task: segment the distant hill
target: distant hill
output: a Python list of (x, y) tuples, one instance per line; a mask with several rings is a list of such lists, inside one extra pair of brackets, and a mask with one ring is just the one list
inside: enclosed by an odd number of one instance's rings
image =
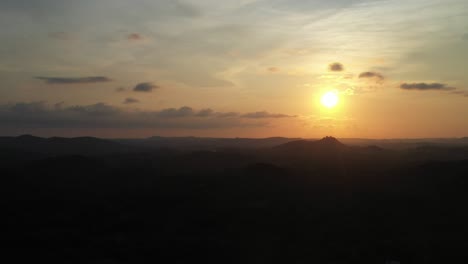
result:
[(280, 137), (262, 138), (258, 139), (254, 138), (212, 138), (190, 137), (160, 137), (156, 136), (145, 139), (120, 139), (115, 141), (123, 144), (135, 146), (143, 146), (147, 148), (167, 148), (186, 151), (203, 150), (211, 151), (230, 148), (231, 149), (244, 149), (265, 148), (269, 148), (293, 141), (298, 140), (298, 138), (288, 138)]
[(91, 137), (63, 138), (62, 137), (42, 138), (29, 135), (23, 135), (16, 137), (0, 137), (0, 149), (14, 151), (21, 151), (31, 153), (37, 153), (55, 155), (82, 154), (83, 155), (95, 155), (125, 152), (130, 150), (131, 148), (122, 144), (108, 140)]
[(326, 137), (322, 139), (314, 141), (304, 140), (299, 140), (286, 143), (276, 147), (273, 149), (277, 152), (294, 153), (295, 155), (320, 154), (341, 152), (347, 150), (348, 147), (333, 137)]
[(373, 145), (388, 149), (404, 149), (417, 147), (424, 146), (436, 146), (447, 147), (464, 146), (468, 146), (468, 136), (463, 138), (427, 138), (405, 139), (371, 139), (349, 138), (344, 138), (339, 140), (347, 145), (352, 146), (364, 146)]

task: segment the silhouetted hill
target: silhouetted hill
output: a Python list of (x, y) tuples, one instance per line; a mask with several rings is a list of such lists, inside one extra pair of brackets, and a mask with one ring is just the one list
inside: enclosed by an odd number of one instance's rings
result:
[(364, 149), (372, 152), (379, 152), (384, 151), (384, 149), (378, 146), (372, 145), (364, 147)]
[(300, 140), (289, 142), (273, 148), (277, 153), (283, 153), (289, 155), (323, 155), (341, 152), (348, 150), (348, 147), (340, 142), (336, 138), (330, 137), (326, 137), (322, 139), (314, 141), (304, 140)]
[(193, 151), (195, 152), (185, 153), (174, 157), (171, 162), (172, 170), (177, 171), (210, 171), (223, 169), (230, 168), (236, 168), (241, 167), (252, 162), (252, 157), (233, 152), (226, 152), (204, 151)]
[(404, 149), (425, 146), (453, 147), (468, 146), (468, 137), (463, 138), (436, 138), (396, 139), (370, 139), (348, 138), (344, 138), (339, 140), (349, 146), (364, 146), (373, 145), (385, 148), (386, 149)]
[(408, 157), (406, 159), (429, 160), (437, 160), (441, 161), (448, 160), (453, 160), (466, 159), (468, 156), (468, 146), (461, 146), (457, 145), (452, 147), (443, 145), (433, 145), (427, 144), (429, 145), (425, 145), (406, 149), (405, 152)]
[(320, 140), (293, 140), (282, 138), (257, 139), (158, 138), (139, 140), (106, 140), (89, 137), (75, 138), (42, 138), (26, 135), (18, 137), (0, 137), (1, 172), (0, 183), (1, 204), (6, 222), (3, 240), (8, 242), (6, 248), (18, 261), (27, 263), (40, 259), (55, 260), (59, 263), (188, 263), (200, 261), (208, 263), (384, 263), (390, 259), (408, 263), (457, 263), (446, 259), (466, 256), (468, 212), (464, 209), (468, 201), (467, 187), (468, 151), (463, 145), (437, 144), (427, 140), (398, 142), (366, 141), (352, 145), (328, 136)]
[(62, 156), (59, 156), (42, 159), (29, 163), (33, 169), (43, 170), (53, 170), (59, 172), (64, 172), (67, 174), (71, 173), (66, 171), (70, 168), (74, 168), (72, 173), (85, 173), (92, 169), (103, 165), (103, 162), (99, 160), (83, 156), (77, 155), (66, 155)]
[(14, 137), (0, 137), (0, 146), (3, 147), (8, 147), (25, 148), (29, 146), (33, 146), (41, 143), (45, 141), (46, 139), (30, 135), (20, 135), (22, 136)]
[(189, 137), (162, 137), (157, 136), (144, 139), (122, 139), (116, 140), (117, 142), (128, 145), (157, 149), (163, 148), (167, 148), (186, 151), (203, 150), (207, 150), (211, 151), (223, 149), (244, 149), (267, 148), (283, 144), (292, 141), (297, 140), (297, 138), (290, 138), (276, 137), (255, 139), (253, 138), (211, 138)]
[(29, 135), (23, 135), (16, 137), (0, 137), (0, 149), (8, 149), (14, 151), (20, 151), (34, 153), (39, 153), (49, 155), (62, 155), (71, 154), (94, 155), (99, 155), (123, 152), (131, 150), (129, 147), (112, 141), (91, 137), (63, 138), (59, 137), (46, 138), (42, 138)]

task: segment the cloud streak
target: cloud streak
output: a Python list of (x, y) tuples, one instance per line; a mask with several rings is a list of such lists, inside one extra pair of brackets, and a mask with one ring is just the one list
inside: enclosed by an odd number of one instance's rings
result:
[(468, 91), (463, 91), (457, 90), (459, 91), (452, 91), (453, 94), (462, 95), (460, 96), (468, 97)]
[(48, 34), (49, 37), (54, 39), (61, 40), (68, 40), (70, 39), (70, 35), (68, 33), (64, 32), (52, 32)]
[(132, 33), (128, 35), (127, 38), (127, 39), (132, 41), (136, 41), (144, 39), (142, 35), (137, 33)]
[(363, 72), (357, 77), (362, 78), (374, 78), (378, 80), (378, 81), (382, 81), (386, 78), (383, 75), (377, 72)]
[(48, 77), (38, 76), (40, 77), (35, 77), (35, 78), (43, 81), (48, 84), (84, 84), (95, 83), (110, 82), (113, 80), (109, 78), (104, 76), (79, 77)]
[(447, 86), (446, 84), (438, 83), (402, 83), (400, 86), (401, 89), (408, 90), (418, 90), (422, 91), (433, 90), (454, 90), (457, 88)]
[(329, 70), (335, 72), (340, 72), (344, 70), (344, 68), (343, 64), (339, 63), (340, 62), (336, 62), (329, 65)]
[(62, 102), (51, 106), (44, 102), (31, 102), (29, 103), (19, 102), (20, 103), (0, 105), (0, 127), (47, 128), (111, 128), (120, 129), (160, 128), (203, 129), (229, 128), (236, 127), (263, 126), (269, 125), (268, 120), (278, 118), (293, 117), (285, 114), (271, 114), (265, 111), (242, 114), (231, 112), (218, 112), (209, 108), (198, 110), (185, 106), (178, 108), (169, 108), (158, 110), (130, 110), (113, 106), (103, 103), (99, 103), (88, 105), (79, 105), (65, 106)]
[(279, 72), (280, 69), (276, 67), (269, 67), (267, 70), (270, 72), (274, 73)]
[(261, 112), (256, 112), (248, 113), (241, 115), (241, 117), (254, 119), (269, 118), (289, 118), (294, 116), (291, 116), (283, 114), (277, 114), (269, 113), (265, 111), (259, 111)]
[(138, 92), (151, 92), (155, 89), (157, 89), (160, 87), (154, 84), (149, 82), (144, 82), (146, 83), (140, 83), (136, 85), (133, 89), (133, 91)]
[(130, 98), (126, 98), (123, 102), (125, 104), (133, 104), (141, 102), (137, 99), (133, 98), (128, 97)]

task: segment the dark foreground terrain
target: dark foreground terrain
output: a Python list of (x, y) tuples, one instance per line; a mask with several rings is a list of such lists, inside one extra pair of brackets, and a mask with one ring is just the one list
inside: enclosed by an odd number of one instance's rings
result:
[(278, 138), (259, 140), (234, 139), (230, 140), (185, 138), (181, 139), (107, 140), (92, 138), (39, 138), (30, 136), (0, 138), (1, 198), (3, 247), (8, 253), (1, 258), (14, 257), (9, 263), (22, 263), (26, 260), (65, 263), (388, 263), (464, 263), (468, 255), (468, 147), (466, 139), (438, 142), (398, 142), (376, 141), (370, 146), (364, 141), (344, 144), (333, 138), (312, 141)]

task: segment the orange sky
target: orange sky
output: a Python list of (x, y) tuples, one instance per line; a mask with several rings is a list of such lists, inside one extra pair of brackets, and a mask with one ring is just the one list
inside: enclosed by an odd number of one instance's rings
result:
[[(389, 1), (361, 0), (310, 1), (294, 0), (197, 1), (193, 0), (165, 1), (128, 0), (98, 1), (85, 0), (72, 3), (55, 0), (46, 0), (27, 4), (23, 1), (0, 1), (0, 22), (4, 25), (0, 31), (0, 135), (32, 134), (47, 136), (147, 137), (154, 136), (267, 137), (276, 136), (318, 138), (327, 135), (339, 137), (380, 138), (454, 137), (468, 136), (468, 76), (465, 71), (468, 58), (468, 2), (463, 0)], [(329, 109), (320, 104), (321, 95), (334, 90), (340, 98), (337, 106)]]

